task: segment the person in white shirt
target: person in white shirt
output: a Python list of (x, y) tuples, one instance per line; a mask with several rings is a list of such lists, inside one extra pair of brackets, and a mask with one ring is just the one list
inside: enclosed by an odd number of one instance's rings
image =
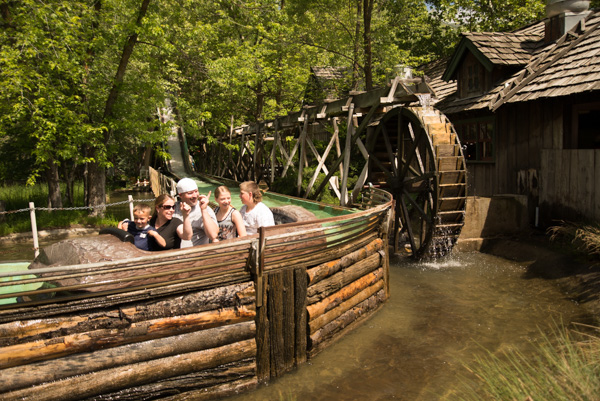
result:
[[(193, 235), (191, 240), (182, 240), (181, 247), (182, 248), (205, 244), (214, 241), (217, 237), (219, 231), (216, 217), (214, 212), (209, 206), (210, 191), (208, 195), (199, 194), (198, 187), (195, 181), (190, 178), (183, 178), (177, 183), (176, 188), (180, 199), (191, 207), (189, 217), (192, 227)], [(174, 217), (181, 218), (181, 207), (179, 202), (175, 208)]]
[(256, 234), (259, 227), (275, 226), (273, 214), (269, 208), (262, 202), (262, 194), (257, 184), (252, 181), (247, 181), (240, 184), (240, 197), (243, 205), (240, 211), (248, 235)]

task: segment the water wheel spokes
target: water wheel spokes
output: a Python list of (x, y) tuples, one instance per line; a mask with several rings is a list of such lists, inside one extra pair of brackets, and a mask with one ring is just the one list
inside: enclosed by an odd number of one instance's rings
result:
[[(449, 249), (440, 250), (441, 237), (444, 237), (444, 248), (451, 248), (460, 231), (464, 217), (466, 178), (460, 145), (453, 130), (442, 114), (431, 109), (397, 107), (385, 114), (379, 122), (375, 130), (370, 157), (372, 168), (371, 175), (375, 178), (378, 174), (386, 180), (382, 186), (389, 187), (396, 200), (396, 223), (394, 231), (395, 251), (405, 252), (417, 258), (446, 253)], [(451, 186), (456, 190), (451, 202), (443, 195)], [(450, 226), (454, 227), (450, 233), (453, 239), (448, 242), (445, 237)], [(455, 220), (447, 224), (445, 216), (449, 216)], [(459, 167), (463, 168), (457, 173)]]

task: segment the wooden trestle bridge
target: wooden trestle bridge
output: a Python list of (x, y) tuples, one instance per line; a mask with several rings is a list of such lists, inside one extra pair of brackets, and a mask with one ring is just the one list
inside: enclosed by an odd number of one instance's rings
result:
[[(403, 79), (396, 77), (387, 87), (360, 93), (352, 93), (347, 98), (332, 100), (316, 106), (304, 106), (303, 110), (274, 119), (231, 129), (217, 136), (217, 143), (203, 143), (201, 154), (196, 158), (197, 170), (207, 174), (241, 181), (249, 179), (272, 184), (276, 177), (296, 178), (297, 196), (314, 199), (326, 190), (334, 192), (342, 206), (354, 203), (365, 185), (373, 185), (390, 191), (396, 200), (394, 238), (395, 250), (405, 251), (418, 258), (442, 255), (450, 250), (458, 237), (464, 222), (466, 197), (466, 165), (458, 137), (448, 118), (428, 104), (433, 92), (423, 79)], [(363, 164), (357, 180), (350, 188), (351, 165)], [(305, 177), (306, 171), (312, 171), (311, 177)]]

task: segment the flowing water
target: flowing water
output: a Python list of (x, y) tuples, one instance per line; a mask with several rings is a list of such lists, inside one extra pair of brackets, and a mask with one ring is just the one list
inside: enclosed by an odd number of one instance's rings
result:
[[(404, 400), (411, 401), (452, 400), (460, 391), (460, 382), (473, 380), (463, 365), (473, 363), (475, 356), (483, 356), (487, 350), (498, 353), (512, 348), (531, 353), (535, 341), (541, 337), (541, 332), (550, 332), (555, 323), (590, 322), (583, 309), (559, 291), (553, 282), (527, 275), (525, 265), (482, 253), (456, 253), (449, 258), (430, 263), (417, 263), (395, 257), (390, 257), (390, 298), (375, 315), (340, 340), (296, 370), (252, 392), (231, 399), (236, 401), (271, 400)], [(31, 243), (1, 247), (0, 261), (31, 260), (33, 253)]]
[(485, 353), (484, 349), (497, 353), (510, 348), (530, 352), (541, 333), (550, 331), (556, 322), (588, 321), (580, 307), (568, 299), (550, 282), (540, 279), (524, 278), (525, 266), (496, 257), (479, 253), (459, 253), (440, 262), (420, 264), (394, 258), (390, 259), (390, 299), (375, 315), (355, 330), (296, 370), (250, 393), (232, 399), (237, 401), (264, 400), (405, 400), (410, 401), (455, 399), (459, 392), (461, 381), (474, 381), (464, 366)]

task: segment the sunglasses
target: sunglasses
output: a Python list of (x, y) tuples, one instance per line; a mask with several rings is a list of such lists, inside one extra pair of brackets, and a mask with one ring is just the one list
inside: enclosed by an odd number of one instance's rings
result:
[(175, 206), (173, 205), (161, 205), (160, 207), (164, 209), (165, 210), (170, 210), (175, 208)]

